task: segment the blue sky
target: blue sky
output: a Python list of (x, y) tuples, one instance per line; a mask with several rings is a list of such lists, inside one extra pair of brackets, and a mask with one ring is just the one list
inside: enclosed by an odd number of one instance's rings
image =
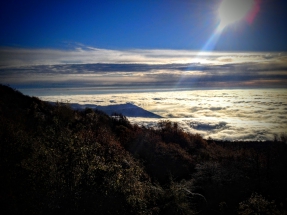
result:
[(20, 90), (44, 88), (54, 89), (63, 88), (126, 88), (142, 88), (146, 89), (157, 88), (185, 88), (208, 87), (224, 88), (235, 87), (240, 88), (253, 87), (258, 88), (287, 87), (287, 17), (286, 13), (287, 1), (281, 0), (241, 0), (241, 2), (253, 2), (253, 6), (245, 16), (237, 21), (221, 28), (223, 17), (229, 17), (241, 10), (241, 4), (234, 10), (228, 7), (224, 15), (220, 16), (219, 10), (224, 1), (237, 1), (235, 0), (131, 0), (114, 1), (108, 0), (102, 1), (48, 0), (36, 1), (5, 0), (0, 3), (0, 78), (2, 84), (8, 84)]
[[(217, 11), (220, 0), (158, 0), (154, 1), (144, 0), (92, 1), (58, 0), (60, 1), (3, 0), (0, 4), (0, 46), (9, 47), (42, 48), (73, 48), (78, 44), (100, 48), (113, 49), (128, 49), (132, 48), (149, 49), (177, 49), (200, 50), (211, 36), (219, 22)], [(224, 51), (287, 51), (287, 30), (286, 26), (287, 20), (286, 10), (287, 2), (282, 0), (260, 0), (260, 9), (252, 24), (243, 21), (224, 30), (214, 49)]]

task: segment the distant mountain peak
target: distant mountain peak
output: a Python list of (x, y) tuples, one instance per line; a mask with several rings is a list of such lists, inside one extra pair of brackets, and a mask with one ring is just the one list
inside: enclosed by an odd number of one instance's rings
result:
[(72, 108), (77, 109), (81, 109), (90, 108), (99, 110), (104, 112), (109, 115), (111, 115), (115, 113), (125, 115), (123, 116), (130, 117), (135, 117), (154, 118), (162, 118), (162, 117), (158, 115), (148, 111), (142, 108), (137, 106), (130, 102), (123, 104), (116, 104), (105, 106), (100, 106), (92, 104), (86, 104), (82, 105), (78, 104), (70, 104)]

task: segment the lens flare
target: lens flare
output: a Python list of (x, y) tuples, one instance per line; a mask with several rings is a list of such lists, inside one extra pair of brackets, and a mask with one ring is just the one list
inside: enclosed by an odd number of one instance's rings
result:
[(219, 28), (222, 29), (229, 25), (241, 20), (242, 19), (246, 17), (253, 9), (255, 5), (255, 1), (253, 0), (222, 0), (221, 4), (218, 11), (219, 16), (220, 20), (220, 24)]

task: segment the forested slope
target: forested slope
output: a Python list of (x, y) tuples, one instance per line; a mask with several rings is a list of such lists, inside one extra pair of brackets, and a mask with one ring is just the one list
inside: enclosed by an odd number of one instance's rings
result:
[(132, 124), (122, 115), (110, 117), (102, 112), (89, 109), (78, 111), (72, 109), (66, 104), (52, 105), (37, 98), (25, 96), (19, 92), (7, 86), (0, 85), (0, 192), (1, 214), (162, 214), (286, 214), (287, 188), (287, 156), (286, 134), (272, 142), (232, 143), (202, 139), (199, 135), (184, 132), (176, 123), (161, 121), (156, 129), (140, 127)]

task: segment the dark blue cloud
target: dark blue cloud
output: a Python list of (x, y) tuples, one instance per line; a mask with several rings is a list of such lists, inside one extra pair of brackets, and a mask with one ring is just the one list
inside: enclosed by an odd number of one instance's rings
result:
[(287, 87), (287, 69), (285, 65), (277, 66), (275, 71), (268, 67), (264, 69), (260, 64), (256, 63), (221, 65), (180, 64), (157, 64), (153, 65), (147, 64), (101, 64), (85, 64), (49, 65), (30, 66), (14, 68), (4, 68), (0, 69), (0, 75), (2, 82), (20, 88), (43, 88), (47, 87), (54, 88), (108, 87), (135, 87), (133, 88), (144, 87), (148, 88), (173, 87), (185, 88), (192, 87), (242, 87), (247, 85), (250, 87)]

